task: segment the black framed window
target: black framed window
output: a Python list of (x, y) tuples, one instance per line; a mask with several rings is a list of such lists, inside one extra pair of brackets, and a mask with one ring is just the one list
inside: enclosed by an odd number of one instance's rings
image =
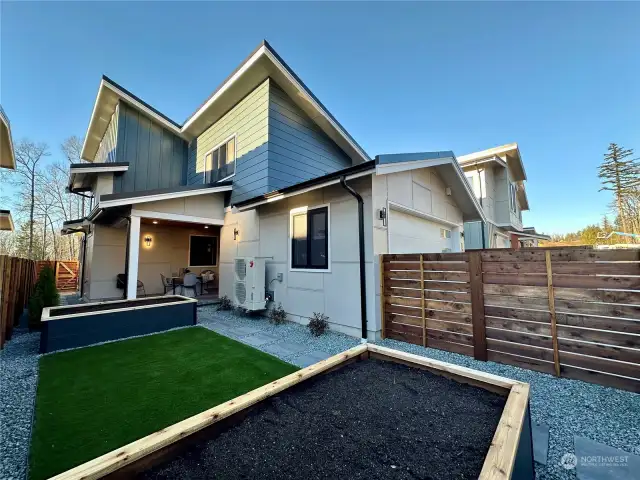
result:
[(189, 267), (204, 267), (217, 266), (218, 246), (218, 237), (213, 236), (190, 235), (189, 254)]
[(328, 219), (328, 207), (320, 207), (297, 213), (293, 213), (291, 225), (292, 229), (291, 236), (291, 267), (303, 269), (328, 269), (329, 226)]

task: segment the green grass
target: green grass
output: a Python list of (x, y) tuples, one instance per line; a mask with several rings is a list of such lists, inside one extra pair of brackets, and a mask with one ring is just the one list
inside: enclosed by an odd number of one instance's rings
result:
[(47, 478), (214, 406), (297, 370), (298, 368), (269, 355), (203, 328), (189, 328), (181, 330), (45, 356), (40, 359), (40, 373), (30, 459), (30, 478), (37, 480)]

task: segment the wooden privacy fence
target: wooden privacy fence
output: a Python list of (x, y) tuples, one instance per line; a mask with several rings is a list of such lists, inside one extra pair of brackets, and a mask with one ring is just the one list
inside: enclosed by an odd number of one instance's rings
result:
[(383, 254), (381, 263), (382, 321), (384, 337), (468, 355), (480, 360), (490, 360), (561, 376), (640, 392), (640, 250), (600, 250), (568, 248), (533, 248), (516, 250), (485, 250), (460, 253)]
[(36, 261), (36, 276), (39, 276), (41, 270), (46, 266), (48, 266), (52, 268), (55, 274), (56, 286), (59, 292), (63, 292), (76, 291), (78, 288), (78, 282), (79, 262), (72, 260), (57, 260), (53, 261)]
[(18, 322), (20, 317), (32, 293), (35, 282), (35, 262), (31, 260), (0, 255), (0, 349), (4, 346), (5, 341), (11, 338), (14, 325)]

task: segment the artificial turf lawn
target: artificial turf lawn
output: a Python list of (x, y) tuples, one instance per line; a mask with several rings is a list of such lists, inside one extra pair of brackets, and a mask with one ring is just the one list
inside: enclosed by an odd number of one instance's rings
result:
[(40, 360), (35, 419), (30, 456), (30, 478), (36, 480), (50, 477), (170, 425), (295, 371), (296, 367), (262, 352), (201, 327), (195, 327), (44, 356)]

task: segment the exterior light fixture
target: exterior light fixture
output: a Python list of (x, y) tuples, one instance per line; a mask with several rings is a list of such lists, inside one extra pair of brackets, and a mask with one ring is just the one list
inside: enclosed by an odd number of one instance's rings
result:
[(154, 224), (158, 224), (158, 221), (157, 220), (153, 220), (152, 224), (153, 223)]
[(148, 247), (150, 247), (152, 242), (152, 237), (150, 235), (146, 235), (144, 239), (145, 245)]
[(387, 226), (387, 211), (386, 207), (384, 207), (379, 210), (379, 219), (382, 220), (383, 224), (383, 226)]
[(207, 225), (205, 225), (204, 228), (207, 229), (210, 227)]
[(234, 241), (238, 239), (237, 238), (239, 234), (239, 232), (237, 228), (234, 228)]

